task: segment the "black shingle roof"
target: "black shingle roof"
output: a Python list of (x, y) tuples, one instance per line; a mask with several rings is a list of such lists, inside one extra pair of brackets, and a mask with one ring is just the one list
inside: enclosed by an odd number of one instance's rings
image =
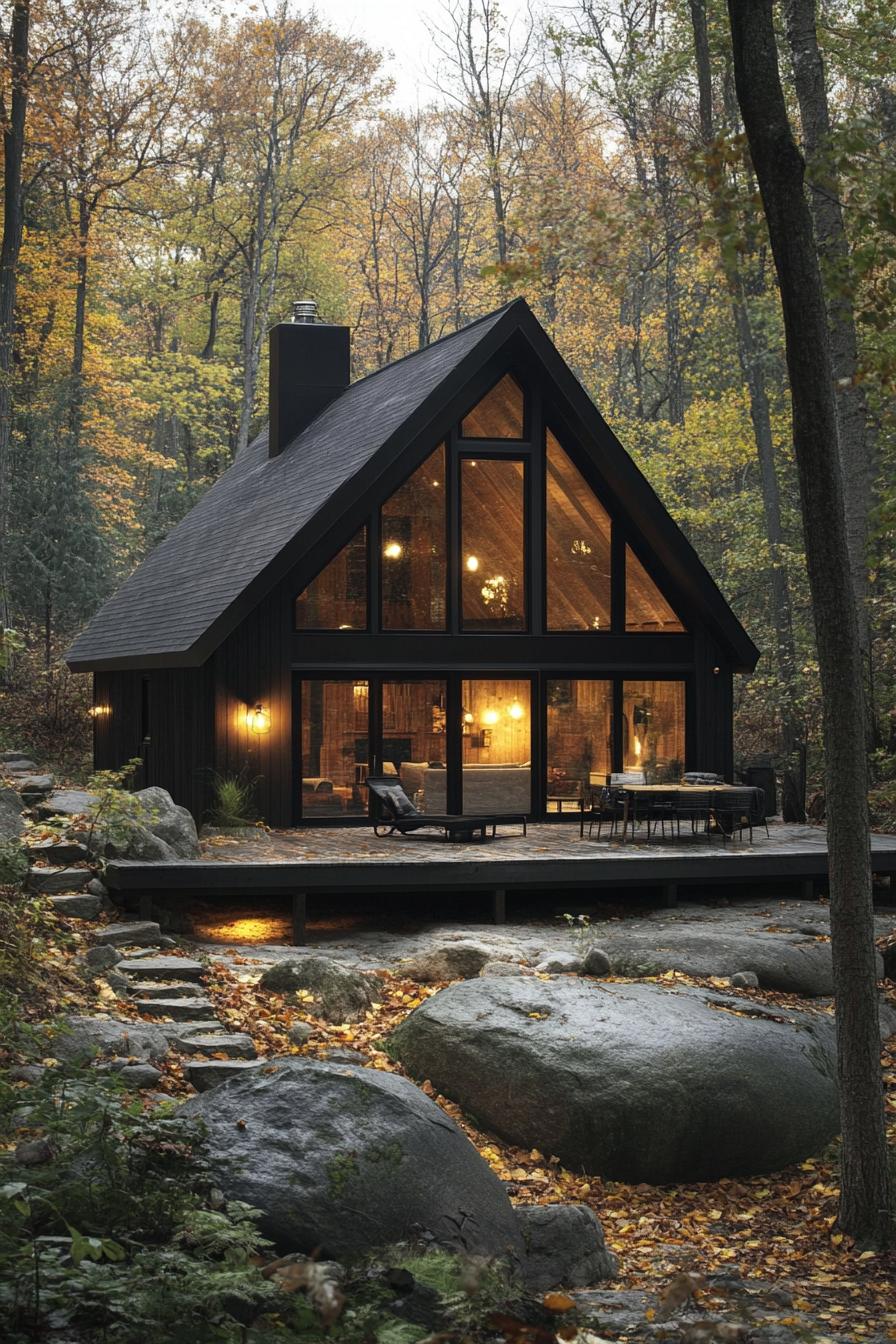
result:
[(351, 478), (463, 360), (480, 345), (509, 309), (505, 307), (445, 338), (354, 383), (324, 411), (277, 457), (269, 458), (267, 428), (237, 458), (232, 465), (102, 607), (67, 652), (66, 659), (72, 669), (89, 670), (109, 660), (127, 659), (136, 667), (161, 655), (188, 655), (202, 637), (276, 557), (336, 489)]
[(269, 459), (267, 430), (244, 450), (229, 469), (99, 611), (65, 656), (72, 670), (201, 665), (279, 578), (286, 559), (294, 561), (319, 539), (328, 515), (349, 505), (334, 498), (342, 488), (364, 490), (390, 454), (397, 455), (439, 415), (444, 417), (448, 402), (512, 336), (521, 338), (539, 363), (586, 450), (593, 455), (604, 480), (673, 583), (714, 632), (736, 670), (752, 670), (760, 655), (694, 550), (521, 298), (505, 307), (351, 385), (276, 457)]

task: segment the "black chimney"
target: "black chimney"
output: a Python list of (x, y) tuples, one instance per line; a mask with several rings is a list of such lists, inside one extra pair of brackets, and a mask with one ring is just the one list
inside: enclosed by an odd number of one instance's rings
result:
[(346, 390), (350, 382), (350, 328), (317, 322), (315, 301), (303, 300), (293, 303), (293, 320), (289, 323), (281, 323), (272, 328), (269, 335), (269, 457), (275, 457), (330, 403)]

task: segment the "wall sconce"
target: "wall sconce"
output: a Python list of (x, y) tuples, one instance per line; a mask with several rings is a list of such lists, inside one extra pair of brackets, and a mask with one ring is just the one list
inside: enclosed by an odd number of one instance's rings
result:
[(388, 541), (384, 547), (383, 553), (386, 558), (391, 559), (400, 559), (403, 553), (403, 548), (400, 542), (396, 541)]
[(508, 711), (510, 718), (517, 721), (523, 718), (524, 714), (524, 709), (518, 700), (514, 700), (511, 704)]
[(499, 717), (498, 710), (491, 708), (484, 711), (482, 715), (482, 723), (486, 725), (493, 726), (498, 722)]
[(88, 715), (95, 720), (106, 718), (111, 715), (111, 707), (106, 704), (95, 704), (88, 709)]
[(247, 712), (246, 720), (249, 731), (257, 735), (267, 734), (271, 728), (271, 716), (269, 711), (259, 702)]

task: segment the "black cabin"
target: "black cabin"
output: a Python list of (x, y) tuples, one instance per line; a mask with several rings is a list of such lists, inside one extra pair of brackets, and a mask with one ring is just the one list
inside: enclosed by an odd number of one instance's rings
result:
[(758, 652), (699, 559), (522, 299), (350, 385), (349, 329), (318, 322), (299, 304), (297, 319), (270, 332), (270, 424), (101, 609), (67, 655), (72, 670), (94, 672), (95, 765), (113, 768), (141, 754), (145, 783), (162, 785), (200, 818), (208, 805), (212, 775), (245, 772), (256, 784), (258, 810), (274, 826), (364, 819), (367, 772), (396, 772), (419, 807), (436, 812), (527, 812), (536, 818), (564, 815), (565, 802), (620, 771), (653, 781), (677, 780), (685, 768), (732, 773), (732, 674), (754, 669)]

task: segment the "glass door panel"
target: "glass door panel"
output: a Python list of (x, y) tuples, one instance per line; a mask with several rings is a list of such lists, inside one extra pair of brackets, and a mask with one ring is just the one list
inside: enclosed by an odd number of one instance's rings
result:
[(421, 811), (444, 814), (447, 810), (447, 683), (443, 680), (419, 680), (407, 679), (382, 682), (382, 752), (383, 772), (398, 774), (407, 795)]
[(367, 798), (364, 783), (369, 763), (370, 725), (370, 686), (366, 680), (334, 679), (309, 679), (301, 681), (301, 815), (305, 819), (367, 814)]
[(613, 682), (588, 679), (549, 679), (546, 684), (547, 712), (547, 730), (546, 791), (548, 812), (562, 812), (565, 800), (586, 796), (589, 790), (604, 785), (612, 768), (613, 706)]
[(462, 784), (463, 810), (465, 814), (508, 813), (529, 813), (532, 805), (531, 756), (531, 679), (488, 679), (462, 680)]
[(623, 767), (626, 772), (642, 771), (647, 783), (679, 782), (684, 769), (685, 753), (685, 683), (681, 681), (646, 681), (624, 681), (623, 686)]

